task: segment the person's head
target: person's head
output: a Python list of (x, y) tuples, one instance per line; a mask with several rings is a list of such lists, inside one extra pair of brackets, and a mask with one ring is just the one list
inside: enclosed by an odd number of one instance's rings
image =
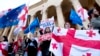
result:
[(14, 40), (16, 39), (12, 38), (12, 42), (16, 41)]
[(89, 29), (93, 29), (93, 27), (91, 23), (89, 23), (88, 26)]
[(13, 37), (9, 43), (14, 43), (14, 39)]
[(64, 28), (69, 29), (70, 28), (70, 24), (71, 23), (67, 22), (64, 24)]
[(46, 27), (44, 31), (44, 33), (51, 33), (50, 27)]
[(25, 35), (23, 39), (24, 39), (24, 40), (28, 38), (26, 35)]
[(97, 30), (99, 30), (98, 32), (100, 35), (100, 28)]
[(34, 32), (33, 36), (36, 37), (37, 37), (38, 33), (36, 32)]
[(40, 29), (39, 31), (40, 35), (43, 35), (43, 29)]
[(84, 26), (80, 29), (82, 30), (86, 30), (86, 28)]
[(99, 11), (95, 8), (94, 7), (93, 13), (99, 15)]
[(88, 13), (90, 17), (98, 17), (99, 15), (99, 13), (96, 8), (92, 8), (94, 9), (91, 9)]
[(39, 32), (34, 32), (34, 34), (31, 33), (30, 36), (30, 40), (32, 40), (37, 37), (38, 33)]
[(6, 36), (3, 36), (3, 41), (8, 41), (8, 40)]

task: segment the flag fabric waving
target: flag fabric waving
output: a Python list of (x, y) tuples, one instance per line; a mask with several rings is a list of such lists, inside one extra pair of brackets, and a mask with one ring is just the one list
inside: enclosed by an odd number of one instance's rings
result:
[(9, 11), (0, 18), (0, 28), (10, 27), (14, 25), (17, 25), (19, 21), (18, 16), (21, 12), (23, 8), (25, 5), (26, 4), (22, 5), (16, 8), (11, 10), (12, 11)]
[(12, 10), (10, 9), (6, 10), (4, 10), (0, 12), (0, 18), (8, 12)]
[(58, 42), (54, 39), (52, 38), (50, 45), (50, 46), (49, 50), (56, 56), (63, 56), (63, 50), (62, 52), (63, 47), (63, 43)]
[(88, 12), (87, 10), (83, 8), (79, 8), (77, 12), (83, 22), (87, 20), (86, 19), (90, 18), (89, 17)]
[(27, 17), (28, 12), (28, 8), (25, 4), (25, 6), (21, 12), (18, 17), (19, 18), (19, 22), (18, 27), (22, 27), (22, 28), (26, 27)]
[[(56, 45), (56, 49), (55, 47), (56, 50), (59, 48), (63, 49), (61, 51), (62, 51), (61, 54), (62, 52), (62, 56), (100, 56), (100, 36), (99, 38), (100, 34), (99, 35), (98, 30), (80, 30), (70, 29), (58, 28), (54, 28), (54, 30), (52, 35), (53, 39), (57, 42), (56, 43), (63, 43), (63, 47), (59, 47), (58, 44), (54, 44)], [(56, 56), (56, 53), (52, 51), (54, 51), (53, 45), (51, 45), (50, 44), (50, 48), (53, 48), (49, 50), (54, 53)], [(56, 51), (56, 52), (60, 52), (60, 51)], [(51, 43), (52, 44), (52, 40)]]
[(28, 9), (26, 5), (22, 10), (18, 17), (19, 19), (18, 25), (16, 27), (14, 31), (14, 34), (17, 35), (18, 33), (26, 28), (27, 19)]
[(26, 28), (24, 32), (25, 34), (30, 33), (28, 32), (34, 33), (34, 31), (35, 31), (38, 26), (39, 28), (39, 21), (37, 16), (30, 25)]
[(1, 42), (0, 45), (0, 55), (3, 56), (7, 56), (8, 52), (7, 50), (8, 50), (7, 46), (8, 48), (8, 42)]
[(80, 18), (76, 12), (72, 9), (71, 8), (70, 19), (71, 20), (73, 24), (78, 24), (82, 26), (83, 25), (82, 22), (81, 18)]

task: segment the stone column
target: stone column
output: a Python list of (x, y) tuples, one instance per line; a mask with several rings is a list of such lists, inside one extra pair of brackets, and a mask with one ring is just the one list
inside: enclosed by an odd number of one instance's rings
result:
[(35, 17), (34, 18), (34, 14), (30, 19), (29, 24), (31, 24)]
[(12, 39), (13, 29), (14, 31), (15, 26), (12, 26), (12, 27), (9, 33), (8, 37), (8, 41), (11, 41)]
[[(28, 25), (30, 25), (33, 21), (35, 17), (34, 18), (34, 13), (33, 16), (31, 16), (30, 20)], [(28, 33), (27, 36), (29, 38), (31, 34), (32, 33)]]
[(3, 33), (2, 36), (7, 36), (7, 35), (9, 28), (5, 28)]
[(46, 20), (47, 18), (47, 14), (46, 9), (45, 7), (42, 11), (42, 20)]
[(44, 3), (42, 6), (41, 12), (42, 16), (42, 20), (46, 20), (47, 18), (46, 6), (48, 4)]
[[(79, 0), (69, 0), (71, 1), (73, 6), (76, 11), (77, 12), (79, 8), (83, 8), (82, 7), (80, 3)], [(89, 24), (89, 20), (87, 18), (87, 20), (83, 22), (84, 27), (87, 29), (88, 29), (87, 25)], [(81, 26), (78, 25), (79, 30)]]
[(100, 7), (100, 0), (95, 0), (95, 1)]
[(0, 29), (0, 34), (2, 37), (2, 34), (4, 30), (5, 29)]
[(58, 5), (56, 5), (56, 7), (57, 19), (58, 27), (64, 27), (64, 23), (65, 23), (63, 14), (60, 4)]

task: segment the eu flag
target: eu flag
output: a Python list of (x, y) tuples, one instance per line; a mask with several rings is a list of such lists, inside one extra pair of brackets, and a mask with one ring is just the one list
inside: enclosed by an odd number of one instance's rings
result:
[(70, 19), (71, 20), (73, 24), (78, 24), (82, 26), (83, 25), (82, 22), (81, 18), (80, 18), (76, 12), (72, 9), (71, 8)]
[(0, 28), (10, 27), (14, 25), (17, 25), (19, 21), (18, 16), (21, 12), (25, 5), (25, 4), (22, 5), (14, 9), (12, 9), (12, 10), (8, 12), (0, 18)]
[(39, 27), (39, 21), (37, 16), (33, 21), (28, 27), (29, 28), (26, 28), (24, 32), (25, 34), (30, 33), (28, 32), (34, 33), (37, 27)]

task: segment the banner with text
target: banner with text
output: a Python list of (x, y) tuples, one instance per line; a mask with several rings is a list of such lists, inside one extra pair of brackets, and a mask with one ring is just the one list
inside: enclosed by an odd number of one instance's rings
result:
[(49, 34), (44, 34), (39, 37), (39, 42), (41, 42), (47, 40), (51, 40), (52, 34), (53, 33), (47, 33)]
[(40, 28), (44, 30), (46, 27), (50, 27), (51, 32), (52, 31), (54, 26), (54, 17), (51, 18), (46, 20), (41, 21), (40, 26)]

